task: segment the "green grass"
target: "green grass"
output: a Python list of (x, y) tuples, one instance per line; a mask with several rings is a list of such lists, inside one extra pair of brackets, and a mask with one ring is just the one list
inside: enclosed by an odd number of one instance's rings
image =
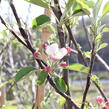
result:
[[(2, 108), (0, 109), (18, 109), (18, 106), (9, 104), (6, 105)], [(24, 106), (27, 108), (25, 109), (31, 109), (31, 107), (33, 106), (29, 105)]]
[(9, 104), (7, 105), (6, 105), (1, 109), (17, 109), (17, 106), (16, 106)]

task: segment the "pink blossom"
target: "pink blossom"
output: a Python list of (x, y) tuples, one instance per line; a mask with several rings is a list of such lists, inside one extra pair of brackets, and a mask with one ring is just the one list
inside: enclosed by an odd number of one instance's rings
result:
[(105, 105), (109, 107), (109, 102), (108, 100), (105, 104)]
[(103, 109), (109, 109), (105, 106), (103, 107), (101, 108)]
[(58, 44), (54, 43), (54, 44), (49, 45), (51, 46), (47, 46), (46, 51), (45, 51), (49, 57), (53, 60), (58, 60), (62, 59), (66, 54), (67, 56), (67, 52), (68, 53), (66, 48), (63, 48), (59, 49)]
[(35, 58), (39, 56), (41, 54), (39, 52), (35, 51), (33, 55), (34, 55)]
[(103, 99), (101, 96), (97, 96), (96, 101), (96, 102), (100, 104), (103, 103), (104, 100)]
[(66, 48), (68, 55), (71, 51), (71, 48), (70, 47), (66, 47)]
[(51, 72), (51, 67), (48, 66), (44, 68), (45, 72)]
[(63, 67), (66, 67), (68, 64), (65, 62), (63, 61), (59, 64)]
[(45, 44), (43, 44), (40, 46), (44, 49), (46, 49), (48, 45), (44, 43)]

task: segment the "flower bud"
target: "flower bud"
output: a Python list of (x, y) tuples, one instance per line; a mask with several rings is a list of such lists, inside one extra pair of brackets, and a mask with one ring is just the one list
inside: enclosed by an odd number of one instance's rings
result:
[(51, 72), (51, 67), (48, 66), (44, 68), (45, 72)]
[(96, 101), (96, 102), (100, 104), (103, 103), (104, 100), (103, 99), (101, 96), (97, 96)]
[(108, 100), (105, 104), (105, 105), (109, 107), (109, 102)]
[(71, 48), (70, 47), (66, 47), (66, 48), (68, 55), (71, 51)]
[(66, 62), (62, 61), (60, 64), (60, 66), (65, 67), (68, 65)]
[(103, 107), (101, 108), (103, 109), (109, 109), (105, 106)]
[(48, 45), (45, 43), (41, 45), (41, 48), (46, 49)]
[(35, 51), (33, 55), (34, 55), (35, 59), (36, 58), (41, 54), (39, 52)]

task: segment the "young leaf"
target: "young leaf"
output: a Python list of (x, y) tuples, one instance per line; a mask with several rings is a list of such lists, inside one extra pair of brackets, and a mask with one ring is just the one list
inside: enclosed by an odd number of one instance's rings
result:
[(83, 2), (89, 6), (89, 8), (93, 8), (95, 4), (93, 0), (86, 0)]
[(76, 0), (68, 0), (67, 4), (66, 5), (66, 12), (71, 8), (75, 1)]
[(89, 11), (81, 9), (77, 9), (79, 10), (74, 10), (73, 15), (78, 16), (87, 15), (87, 13), (90, 14)]
[(109, 11), (109, 2), (105, 4), (103, 9), (102, 14), (104, 17)]
[(25, 0), (33, 4), (40, 6), (44, 8), (49, 8), (49, 4), (44, 0)]
[(99, 44), (102, 38), (102, 35), (100, 34), (98, 35), (97, 36), (95, 39), (96, 44)]
[(91, 80), (95, 82), (100, 86), (103, 84), (101, 83), (99, 77), (95, 75), (94, 74), (91, 78)]
[(39, 73), (38, 77), (37, 81), (36, 81), (38, 85), (39, 85), (43, 84), (46, 79), (48, 75), (48, 73), (43, 70)]
[(56, 86), (61, 92), (65, 93), (66, 92), (68, 88), (66, 84), (63, 79), (62, 80), (59, 76), (55, 78), (54, 81), (56, 85)]
[(105, 28), (101, 31), (105, 32), (109, 32), (109, 28)]
[(98, 51), (108, 46), (108, 44), (106, 43), (102, 43), (97, 50)]
[(36, 68), (31, 66), (27, 66), (29, 67), (24, 67), (20, 69), (17, 73), (14, 78), (16, 83), (17, 82), (19, 81), (26, 76), (31, 72), (35, 70), (36, 70)]
[(103, 1), (104, 0), (98, 0), (95, 5), (93, 9), (95, 19), (97, 17), (101, 8)]
[(61, 106), (65, 104), (64, 103), (66, 102), (66, 99), (63, 97), (61, 97), (58, 102), (59, 102), (59, 103)]
[(91, 58), (91, 52), (87, 51), (88, 52), (84, 52), (84, 56), (87, 58)]
[(67, 69), (76, 71), (81, 72), (88, 73), (89, 72), (89, 68), (81, 64), (74, 64), (70, 65), (66, 67)]
[(84, 4), (86, 3), (80, 0), (76, 0), (79, 5), (81, 6), (82, 10), (84, 10), (85, 13), (89, 15), (90, 13), (90, 9), (89, 11), (90, 7), (86, 4)]
[(34, 19), (33, 18), (32, 24), (32, 28), (35, 29), (39, 26), (40, 26), (45, 23), (50, 21), (50, 18), (46, 15), (41, 15), (39, 16)]

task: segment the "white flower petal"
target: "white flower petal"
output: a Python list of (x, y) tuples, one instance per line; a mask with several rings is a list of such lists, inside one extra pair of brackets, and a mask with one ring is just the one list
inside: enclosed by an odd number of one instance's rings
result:
[(49, 46), (48, 45), (45, 52), (49, 55), (47, 56), (51, 56), (49, 57), (54, 60), (59, 60), (63, 58), (67, 53), (67, 52), (66, 48), (62, 48), (60, 49), (58, 48), (58, 44), (55, 43), (53, 44)]
[(57, 54), (53, 56), (53, 55), (50, 56), (52, 60), (58, 60), (62, 59), (62, 57), (61, 53), (57, 53)]
[(62, 54), (63, 58), (66, 54), (67, 56), (67, 52), (66, 48), (62, 48), (58, 51)]
[(47, 46), (46, 51), (47, 54), (50, 55), (51, 55), (59, 51), (58, 45), (55, 43), (49, 46)]

